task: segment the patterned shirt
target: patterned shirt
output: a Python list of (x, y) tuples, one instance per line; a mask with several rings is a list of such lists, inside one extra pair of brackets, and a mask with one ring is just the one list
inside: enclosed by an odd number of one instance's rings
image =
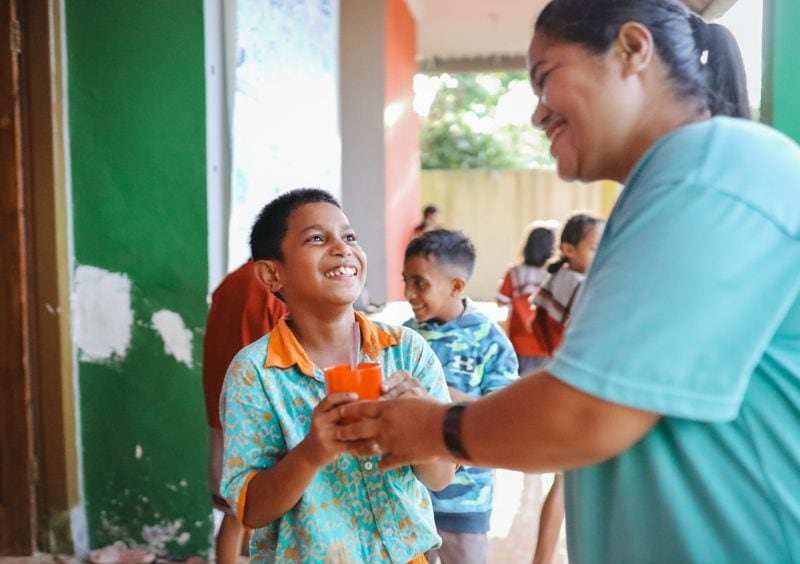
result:
[[(419, 332), (429, 343), (443, 365), (448, 386), (476, 397), (481, 397), (507, 385), (517, 378), (518, 362), (512, 344), (498, 326), (466, 300), (464, 313), (456, 319), (443, 324), (432, 322), (419, 323), (413, 318), (404, 324)], [(457, 469), (454, 481), (440, 492), (431, 492), (437, 528), (446, 531), (472, 533), (486, 533), (489, 529), (493, 492), (493, 470), (462, 465)]]
[[(251, 553), (255, 562), (347, 562), (360, 563), (389, 562), (404, 563), (439, 545), (441, 541), (435, 530), (429, 493), (408, 466), (382, 473), (377, 468), (378, 457), (359, 458), (344, 454), (319, 470), (296, 505), (282, 517), (254, 532), (251, 542)], [(221, 407), (225, 439), (224, 465), (221, 492), (242, 519), (249, 481), (260, 470), (272, 467), (291, 449), (298, 445), (308, 433), (313, 409), (326, 394), (323, 371), (312, 363), (283, 318), (272, 332), (239, 352), (232, 362), (224, 383)], [(440, 364), (429, 346), (411, 330), (371, 322), (356, 313), (362, 335), (361, 361), (381, 362), (385, 378), (401, 369), (407, 371), (420, 381), (432, 397), (441, 401), (450, 401)]]

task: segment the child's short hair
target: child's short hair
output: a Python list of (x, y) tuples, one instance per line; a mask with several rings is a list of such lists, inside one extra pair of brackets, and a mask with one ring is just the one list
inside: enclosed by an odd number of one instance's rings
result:
[(252, 260), (283, 260), (281, 248), (281, 243), (286, 234), (288, 227), (288, 219), (292, 211), (303, 205), (313, 203), (328, 203), (340, 208), (341, 206), (335, 197), (327, 191), (316, 188), (298, 188), (285, 193), (266, 204), (259, 213), (252, 227), (250, 239), (250, 247)]
[(536, 227), (529, 234), (523, 251), (524, 264), (531, 266), (539, 267), (543, 266), (554, 253), (555, 235), (552, 229), (544, 227)]
[(426, 258), (435, 257), (440, 265), (456, 267), (467, 281), (473, 273), (476, 255), (474, 246), (463, 232), (443, 229), (436, 229), (424, 233), (410, 242), (405, 252), (405, 260), (417, 256)]

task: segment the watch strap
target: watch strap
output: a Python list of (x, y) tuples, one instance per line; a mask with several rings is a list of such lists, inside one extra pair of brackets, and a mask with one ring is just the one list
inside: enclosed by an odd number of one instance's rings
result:
[(449, 407), (445, 413), (443, 425), (443, 439), (446, 447), (450, 454), (459, 459), (464, 460), (470, 460), (461, 441), (461, 431), (463, 414), (467, 406), (465, 403), (456, 403)]

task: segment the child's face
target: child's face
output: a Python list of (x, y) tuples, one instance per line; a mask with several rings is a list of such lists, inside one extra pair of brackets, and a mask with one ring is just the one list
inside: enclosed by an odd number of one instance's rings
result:
[(417, 322), (432, 321), (443, 323), (453, 320), (461, 314), (463, 307), (461, 300), (461, 295), (465, 282), (462, 278), (454, 278), (440, 267), (436, 258), (430, 257), (413, 256), (404, 261), (403, 275), (404, 285), (404, 296), (410, 304)]
[(562, 252), (567, 259), (571, 270), (582, 273), (587, 272), (593, 260), (603, 232), (604, 224), (599, 224), (588, 231), (577, 245), (566, 243), (561, 244), (561, 248)]
[(367, 258), (357, 241), (355, 233), (341, 209), (329, 203), (309, 203), (296, 208), (288, 218), (287, 231), (281, 244), (284, 261), (275, 261), (275, 267), (280, 280), (280, 292), (288, 303), (326, 302), (341, 305), (352, 304), (359, 296), (363, 288), (366, 275)]

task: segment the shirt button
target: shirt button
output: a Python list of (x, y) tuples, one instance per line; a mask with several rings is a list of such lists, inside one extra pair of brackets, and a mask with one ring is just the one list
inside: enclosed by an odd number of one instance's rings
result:
[(373, 463), (369, 461), (366, 461), (364, 465), (365, 470), (372, 470), (373, 466)]

